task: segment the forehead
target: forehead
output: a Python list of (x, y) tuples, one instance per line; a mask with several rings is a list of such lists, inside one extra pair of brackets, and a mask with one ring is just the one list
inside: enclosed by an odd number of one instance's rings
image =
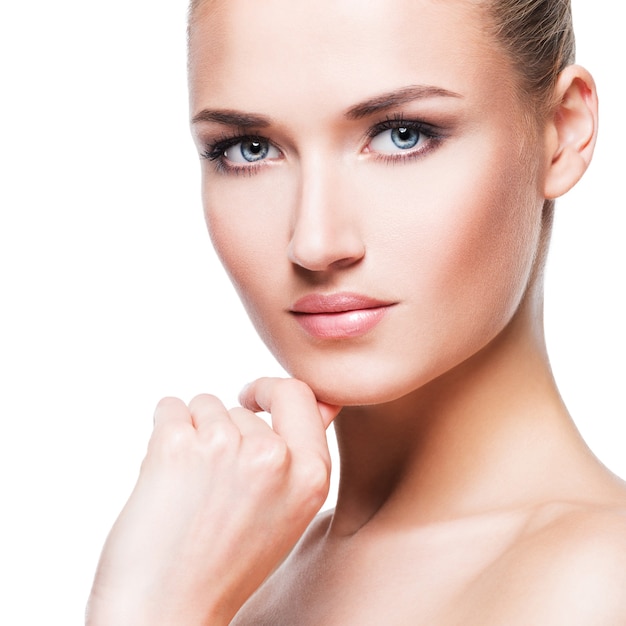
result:
[(459, 93), (483, 91), (510, 78), (502, 52), (486, 34), (485, 14), (475, 0), (206, 0), (195, 10), (190, 29), (190, 91), (192, 108), (197, 104), (263, 110), (269, 103), (292, 102), (295, 94), (306, 94), (308, 104), (327, 105), (330, 101), (338, 107), (345, 107), (374, 93), (389, 91), (411, 84), (435, 85)]

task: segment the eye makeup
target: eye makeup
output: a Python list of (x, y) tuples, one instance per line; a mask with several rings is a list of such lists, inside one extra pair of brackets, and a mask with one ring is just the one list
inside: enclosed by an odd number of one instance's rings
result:
[[(359, 150), (367, 157), (391, 163), (398, 163), (424, 156), (437, 147), (446, 139), (446, 133), (441, 127), (425, 122), (420, 119), (411, 119), (398, 113), (372, 125), (365, 134), (365, 146)], [(215, 172), (221, 174), (244, 174), (251, 175), (283, 158), (283, 151), (264, 135), (248, 129), (236, 129), (230, 134), (224, 134), (212, 141), (208, 141), (201, 156), (212, 164)]]
[(363, 151), (367, 155), (389, 162), (399, 162), (424, 156), (439, 145), (446, 137), (445, 133), (438, 127), (420, 120), (412, 119), (407, 119), (401, 114), (387, 118), (371, 127), (367, 134), (368, 142)]
[[(214, 164), (215, 171), (219, 173), (237, 174), (241, 173), (252, 174), (268, 159), (268, 155), (277, 155), (269, 157), (273, 159), (279, 158), (282, 154), (269, 140), (262, 136), (244, 131), (237, 131), (230, 135), (225, 135), (207, 145), (201, 156)], [(240, 149), (237, 161), (233, 157), (232, 150), (236, 148)]]

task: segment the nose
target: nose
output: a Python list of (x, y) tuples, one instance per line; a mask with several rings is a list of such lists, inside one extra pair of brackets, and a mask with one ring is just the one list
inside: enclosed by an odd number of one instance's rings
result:
[(311, 163), (309, 167), (302, 167), (300, 181), (293, 213), (294, 221), (288, 249), (288, 258), (293, 264), (313, 272), (319, 272), (349, 267), (359, 262), (365, 255), (365, 245), (360, 232), (358, 214), (354, 213), (350, 198), (350, 185), (346, 177), (342, 177), (338, 168), (333, 169), (318, 163), (317, 167)]

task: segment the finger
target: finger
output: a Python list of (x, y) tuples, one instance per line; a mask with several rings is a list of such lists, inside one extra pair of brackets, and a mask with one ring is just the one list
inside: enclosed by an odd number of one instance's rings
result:
[[(334, 405), (328, 403), (316, 400), (320, 414), (321, 415), (324, 428), (327, 429), (342, 409), (342, 406)], [(239, 401), (251, 411), (265, 411), (266, 409), (259, 404), (253, 393), (249, 393), (249, 388), (255, 383), (251, 383), (243, 388), (240, 394)], [(249, 405), (244, 403), (244, 402), (249, 403)]]
[(290, 448), (308, 449), (317, 452), (324, 460), (329, 460), (328, 446), (326, 440), (324, 423), (315, 397), (311, 389), (304, 383), (295, 379), (261, 378), (248, 385), (242, 392), (239, 398), (243, 406), (253, 411), (264, 410), (271, 414), (273, 429), (284, 438)]
[(191, 423), (191, 416), (188, 407), (183, 401), (178, 398), (172, 397), (165, 397), (158, 402), (153, 417), (153, 422), (155, 428), (166, 423)]
[(229, 410), (229, 414), (231, 419), (239, 429), (243, 436), (266, 435), (273, 433), (271, 427), (262, 419), (254, 413), (247, 409), (240, 407), (236, 407)]
[(325, 429), (327, 429), (337, 416), (342, 408), (341, 406), (329, 404), (321, 401), (317, 401), (318, 407), (322, 418), (323, 424)]
[(189, 409), (193, 424), (198, 431), (206, 429), (217, 422), (223, 421), (231, 422), (229, 414), (222, 402), (215, 396), (208, 394), (201, 394), (194, 397), (189, 404)]

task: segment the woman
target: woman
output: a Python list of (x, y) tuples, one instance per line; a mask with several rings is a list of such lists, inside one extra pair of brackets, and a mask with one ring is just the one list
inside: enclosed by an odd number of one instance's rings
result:
[[(569, 4), (561, 0), (392, 0), (296, 3), (285, 0), (203, 0), (190, 11), (190, 104), (193, 135), (202, 160), (204, 210), (212, 241), (261, 336), (293, 379), (260, 379), (243, 389), (240, 407), (227, 410), (215, 396), (199, 395), (188, 405), (170, 397), (157, 406), (153, 436), (135, 489), (107, 540), (90, 599), (89, 624), (563, 624), (626, 624), (626, 487), (592, 456), (577, 432), (555, 386), (545, 348), (541, 318), (543, 272), (555, 200), (579, 180), (591, 159), (597, 130), (597, 100), (592, 76), (574, 62)], [(330, 462), (324, 431), (334, 419), (341, 459), (341, 478), (336, 509), (315, 518), (328, 490)], [(271, 412), (272, 428), (254, 413)]]

